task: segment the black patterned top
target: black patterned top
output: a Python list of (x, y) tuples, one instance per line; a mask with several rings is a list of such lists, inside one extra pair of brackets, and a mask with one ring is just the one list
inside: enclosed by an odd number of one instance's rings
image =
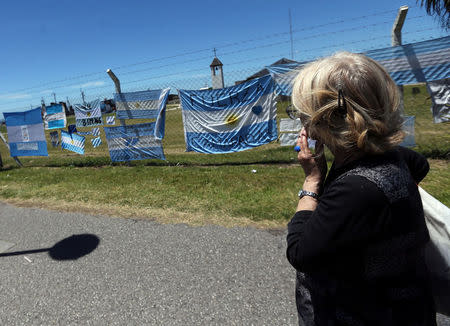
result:
[(287, 248), (287, 259), (298, 271), (306, 273), (306, 284), (311, 294), (316, 325), (435, 325), (435, 314), (423, 252), (425, 244), (429, 241), (422, 205), (417, 185), (427, 174), (429, 166), (425, 158), (411, 150), (400, 147), (381, 155), (365, 157), (339, 169), (332, 166), (325, 182), (324, 190), (315, 211), (298, 211), (288, 225)]

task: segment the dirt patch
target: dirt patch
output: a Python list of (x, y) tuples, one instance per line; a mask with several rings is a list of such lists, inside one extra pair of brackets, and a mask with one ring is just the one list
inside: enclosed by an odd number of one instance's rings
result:
[(20, 199), (16, 198), (6, 199), (0, 199), (6, 203), (21, 207), (40, 208), (56, 211), (71, 212), (75, 212), (97, 216), (106, 216), (114, 218), (120, 218), (143, 219), (149, 220), (164, 224), (177, 224), (184, 223), (191, 226), (220, 225), (226, 227), (252, 227), (267, 230), (272, 233), (276, 234), (280, 234), (286, 227), (287, 222), (265, 220), (261, 221), (254, 221), (247, 218), (231, 217), (213, 213), (206, 215), (207, 214), (181, 212), (169, 209), (147, 208), (139, 208), (128, 206), (90, 204), (82, 202), (67, 202), (49, 199), (44, 200), (40, 199)]

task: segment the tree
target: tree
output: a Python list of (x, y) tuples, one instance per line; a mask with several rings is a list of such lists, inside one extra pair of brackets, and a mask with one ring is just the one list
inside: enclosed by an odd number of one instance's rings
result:
[(416, 0), (416, 3), (420, 3), (421, 8), (425, 5), (426, 10), (428, 14), (436, 17), (439, 21), (443, 29), (450, 30), (450, 0)]

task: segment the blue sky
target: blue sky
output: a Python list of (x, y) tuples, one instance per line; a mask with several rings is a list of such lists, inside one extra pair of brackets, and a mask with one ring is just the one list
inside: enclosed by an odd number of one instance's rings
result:
[(417, 6), (415, 0), (343, 1), (260, 0), (194, 1), (102, 1), (71, 1), (61, 0), (21, 1), (3, 2), (0, 14), (0, 31), (2, 42), (0, 80), (0, 112), (25, 110), (39, 105), (42, 97), (47, 104), (55, 97), (59, 101), (68, 99), (73, 103), (80, 102), (80, 88), (88, 99), (111, 97), (114, 90), (112, 83), (104, 71), (111, 67), (121, 81), (123, 90), (131, 91), (149, 88), (197, 88), (211, 84), (209, 66), (213, 58), (213, 48), (217, 48), (217, 55), (224, 64), (225, 83), (229, 86), (282, 57), (291, 58), (291, 49), (288, 12), (290, 8), (292, 17), (294, 60), (309, 60), (341, 50), (360, 52), (390, 45), (390, 32), (399, 7), (406, 4), (410, 7), (403, 31), (403, 44), (448, 35), (439, 26), (438, 22), (427, 15), (424, 9)]

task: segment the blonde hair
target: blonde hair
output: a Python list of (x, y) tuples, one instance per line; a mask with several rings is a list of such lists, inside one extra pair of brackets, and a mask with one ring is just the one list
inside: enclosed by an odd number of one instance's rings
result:
[(375, 61), (363, 55), (346, 52), (340, 52), (335, 55), (312, 62), (303, 67), (295, 79), (293, 86), (292, 101), (311, 138), (319, 140), (329, 147), (332, 152), (342, 151), (348, 155), (357, 152), (372, 154), (383, 153), (401, 142), (404, 136), (402, 129), (403, 119), (399, 110), (399, 95), (397, 86), (382, 66)]

